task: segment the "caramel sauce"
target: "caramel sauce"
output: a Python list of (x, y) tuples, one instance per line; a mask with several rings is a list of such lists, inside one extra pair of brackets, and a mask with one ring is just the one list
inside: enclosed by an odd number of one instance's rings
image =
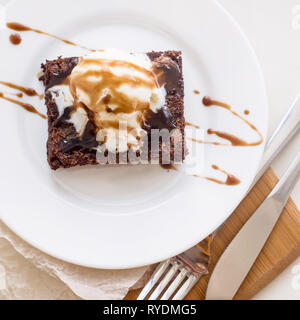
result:
[(75, 46), (80, 48), (94, 52), (98, 50), (91, 49), (81, 45), (79, 45), (75, 43), (70, 41), (43, 31), (29, 27), (19, 23), (15, 22), (10, 22), (6, 24), (9, 29), (19, 32), (27, 32), (29, 31), (34, 32), (38, 34), (42, 34), (53, 38), (63, 42), (69, 45)]
[(247, 115), (251, 114), (250, 113), (250, 111), (248, 110), (244, 110), (244, 114)]
[(189, 122), (185, 122), (186, 127), (187, 126), (190, 126), (196, 128), (196, 129), (200, 129), (200, 126), (193, 124)]
[(11, 34), (9, 38), (10, 42), (14, 45), (19, 45), (22, 41), (22, 40), (21, 36), (17, 33), (13, 34)]
[(230, 105), (226, 104), (226, 103), (211, 99), (210, 97), (205, 96), (203, 99), (203, 104), (208, 107), (213, 106), (217, 106), (225, 109), (232, 113), (232, 114), (240, 119), (259, 135), (260, 139), (258, 141), (251, 143), (249, 143), (243, 140), (228, 133), (222, 132), (214, 131), (210, 129), (210, 133), (208, 134), (215, 134), (222, 138), (226, 139), (231, 142), (232, 146), (257, 146), (263, 143), (263, 137), (260, 131), (252, 124), (232, 109)]
[(33, 97), (34, 96), (38, 96), (41, 100), (43, 97), (43, 95), (39, 95), (34, 89), (21, 86), (8, 82), (2, 81), (0, 81), (0, 85), (1, 84), (10, 88), (15, 89), (24, 93), (25, 95)]
[(39, 115), (41, 118), (46, 119), (47, 119), (47, 117), (39, 112), (30, 104), (24, 103), (20, 101), (10, 98), (6, 96), (1, 92), (0, 93), (0, 99), (3, 99), (8, 101), (14, 104), (21, 106), (21, 107), (29, 112)]
[(194, 177), (199, 178), (203, 178), (209, 181), (219, 184), (231, 186), (237, 185), (241, 183), (241, 181), (237, 178), (234, 175), (230, 174), (224, 170), (220, 169), (218, 166), (214, 165), (212, 165), (212, 167), (213, 169), (221, 172), (225, 174), (227, 177), (226, 181), (224, 181), (217, 179), (209, 177), (204, 177), (197, 175), (193, 175)]
[(199, 95), (201, 93), (197, 90), (192, 91), (195, 93), (193, 94)]
[[(150, 106), (149, 102), (141, 101), (135, 98), (133, 98), (119, 91), (120, 86), (125, 85), (134, 88), (139, 87), (154, 88), (158, 85), (156, 77), (154, 73), (146, 69), (131, 63), (124, 61), (101, 59), (85, 59), (80, 62), (78, 66), (80, 68), (87, 68), (86, 72), (80, 72), (73, 71), (69, 79), (70, 89), (75, 101), (75, 107), (77, 102), (77, 89), (81, 90), (86, 93), (89, 99), (89, 109), (94, 113), (106, 111), (112, 112), (116, 114), (120, 113), (124, 113), (128, 114), (136, 111), (147, 112)], [(114, 67), (127, 68), (146, 76), (144, 77), (121, 75), (116, 75), (109, 69)], [(98, 128), (106, 128), (108, 127), (119, 128), (119, 124), (118, 121), (104, 121), (96, 117), (95, 122)], [(92, 70), (88, 68), (92, 65), (100, 66), (98, 70)], [(108, 108), (108, 104), (118, 106), (115, 110), (108, 109)], [(101, 96), (105, 89), (110, 93), (104, 97)], [(142, 125), (143, 119), (139, 119)]]

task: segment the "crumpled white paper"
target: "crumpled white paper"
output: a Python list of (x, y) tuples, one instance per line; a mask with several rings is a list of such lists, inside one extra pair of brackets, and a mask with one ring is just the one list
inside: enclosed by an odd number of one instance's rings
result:
[(52, 257), (31, 246), (16, 235), (5, 225), (0, 220), (0, 299), (47, 300), (62, 300), (77, 299), (100, 300), (118, 300), (125, 297), (130, 288), (134, 288), (141, 287), (144, 283), (146, 271), (150, 268), (145, 267), (127, 270), (104, 270), (87, 268), (71, 264)]

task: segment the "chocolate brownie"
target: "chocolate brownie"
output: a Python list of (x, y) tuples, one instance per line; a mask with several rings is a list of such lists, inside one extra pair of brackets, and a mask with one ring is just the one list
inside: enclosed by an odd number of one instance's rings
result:
[[(68, 168), (76, 166), (81, 166), (90, 164), (94, 165), (99, 164), (97, 157), (97, 149), (98, 143), (96, 139), (97, 129), (94, 120), (93, 112), (86, 107), (88, 118), (83, 134), (79, 137), (73, 124), (67, 121), (72, 111), (72, 106), (66, 107), (61, 114), (59, 110), (52, 93), (49, 89), (64, 82), (79, 62), (79, 57), (64, 58), (60, 57), (58, 59), (42, 64), (43, 76), (39, 79), (43, 82), (45, 89), (45, 103), (47, 108), (48, 122), (48, 135), (47, 147), (48, 161), (51, 169)], [(184, 135), (185, 126), (184, 111), (184, 85), (182, 69), (182, 61), (181, 52), (177, 51), (166, 51), (164, 52), (151, 52), (147, 54), (158, 72), (164, 75), (164, 83), (166, 91), (165, 105), (156, 112), (148, 110), (143, 125), (143, 129), (147, 132), (147, 136), (149, 148), (146, 152), (149, 161), (151, 158), (151, 130), (154, 129), (166, 129), (170, 130), (177, 129), (181, 134), (182, 138), (181, 142), (180, 155), (177, 154), (183, 161), (187, 152), (186, 149)], [(176, 149), (172, 141), (169, 148), (165, 148), (161, 140), (159, 144), (159, 162), (162, 163), (162, 155), (165, 151), (170, 153), (171, 163), (176, 157)], [(128, 156), (127, 152), (117, 154), (117, 163), (121, 163), (120, 159)], [(144, 154), (142, 150), (137, 152), (138, 156)]]

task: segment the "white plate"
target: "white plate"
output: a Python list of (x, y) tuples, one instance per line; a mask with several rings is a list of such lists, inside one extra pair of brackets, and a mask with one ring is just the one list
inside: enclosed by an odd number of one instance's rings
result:
[[(168, 172), (158, 166), (88, 167), (52, 172), (47, 165), (45, 145), (47, 137), (47, 126), (45, 121), (1, 100), (0, 130), (2, 139), (2, 154), (0, 158), (0, 206), (2, 220), (20, 236), (34, 246), (51, 255), (76, 264), (100, 268), (130, 268), (157, 262), (177, 254), (191, 247), (215, 230), (231, 213), (242, 199), (256, 173), (262, 155), (264, 144), (257, 147), (218, 147), (210, 145), (205, 146), (205, 175), (225, 179), (223, 175), (211, 169), (213, 163), (242, 179), (239, 186), (220, 185), (204, 180), (186, 176), (184, 170)], [(239, 28), (229, 15), (214, 1), (112, 0), (108, 1), (88, 0), (83, 1), (65, 0), (23, 0), (14, 2), (7, 8), (7, 21), (16, 21), (63, 37), (89, 47), (97, 48), (114, 47), (128, 50), (132, 52), (173, 49), (181, 49), (184, 53), (184, 71), (186, 91), (185, 107), (187, 120), (199, 124), (203, 128), (211, 128), (229, 131), (249, 140), (255, 140), (256, 136), (247, 126), (228, 112), (219, 108), (204, 108), (201, 103), (201, 96), (194, 95), (193, 90), (198, 89), (201, 93), (229, 103), (240, 113), (245, 109), (251, 110), (249, 118), (266, 137), (267, 129), (267, 103), (262, 75), (253, 50)], [(59, 55), (70, 56), (84, 54), (82, 49), (70, 46), (48, 37), (28, 32), (22, 34), (23, 41), (20, 46), (12, 46), (7, 39), (11, 31), (5, 30), (0, 33), (1, 52), (0, 79), (34, 87), (42, 91), (36, 75), (42, 62)], [(44, 113), (44, 105), (36, 99), (31, 100)]]

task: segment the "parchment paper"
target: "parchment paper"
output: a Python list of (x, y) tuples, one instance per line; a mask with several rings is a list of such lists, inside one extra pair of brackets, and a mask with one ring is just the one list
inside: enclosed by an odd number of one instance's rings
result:
[(16, 235), (5, 225), (0, 220), (0, 299), (48, 300), (52, 300), (56, 299), (60, 300), (83, 299), (95, 300), (122, 299), (132, 287), (137, 288), (142, 286), (146, 280), (148, 267), (126, 270), (103, 270), (87, 268), (74, 265), (62, 261), (52, 257), (31, 246)]

